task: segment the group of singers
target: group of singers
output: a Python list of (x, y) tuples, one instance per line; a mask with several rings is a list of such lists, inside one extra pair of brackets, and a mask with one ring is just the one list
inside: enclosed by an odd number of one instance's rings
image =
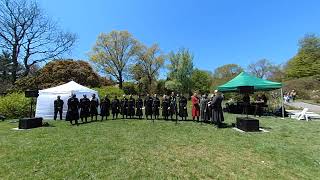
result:
[[(100, 105), (100, 112), (101, 120), (110, 116), (110, 111), (111, 109), (112, 119), (118, 119), (119, 113), (122, 119), (129, 119), (136, 118), (142, 119), (143, 115), (143, 108), (146, 119), (159, 119), (161, 109), (162, 113), (163, 120), (173, 120), (178, 121), (178, 115), (182, 120), (186, 120), (188, 116), (188, 107), (187, 109), (188, 99), (183, 95), (175, 94), (173, 91), (170, 96), (164, 95), (161, 102), (157, 94), (151, 95), (148, 94), (143, 101), (140, 94), (136, 100), (131, 94), (128, 98), (125, 94), (120, 100), (116, 95), (112, 101), (106, 96), (99, 102), (94, 93), (90, 100), (85, 94), (79, 101), (75, 94), (74, 94), (69, 98), (67, 103), (68, 107), (66, 118), (72, 124), (74, 120), (77, 125), (80, 118), (82, 122), (87, 122), (89, 116), (91, 117), (91, 121), (97, 121), (98, 112), (98, 108)], [(192, 108), (192, 119), (200, 123), (200, 116), (201, 118), (201, 122), (209, 122), (210, 120), (219, 127), (224, 120), (221, 103), (222, 103), (223, 97), (220, 92), (216, 90), (213, 96), (212, 95), (209, 99), (206, 94), (199, 97), (196, 92), (191, 96)], [(54, 119), (56, 120), (58, 112), (60, 115), (60, 119), (62, 119), (63, 100), (58, 96), (54, 103)]]

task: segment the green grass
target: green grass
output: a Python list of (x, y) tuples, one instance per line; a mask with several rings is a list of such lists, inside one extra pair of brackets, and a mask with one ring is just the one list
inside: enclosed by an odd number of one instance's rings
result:
[[(176, 126), (174, 122), (156, 121), (153, 125), (152, 121), (140, 120), (120, 120), (97, 122), (76, 126), (70, 126), (69, 123), (63, 121), (49, 122), (55, 127), (45, 127), (22, 131), (10, 130), (18, 125), (6, 122), (0, 122), (0, 179), (151, 179), (283, 179), (318, 179), (320, 175), (320, 122), (307, 122), (276, 118), (261, 118), (260, 125), (268, 129), (271, 133), (240, 133), (230, 128), (218, 129), (210, 125), (191, 122), (180, 122)], [(227, 114), (226, 119), (229, 124), (233, 122), (235, 117)]]

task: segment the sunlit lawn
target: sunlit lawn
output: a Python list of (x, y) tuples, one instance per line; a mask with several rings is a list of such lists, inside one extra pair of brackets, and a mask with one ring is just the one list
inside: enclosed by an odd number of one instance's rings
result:
[[(17, 127), (17, 123), (0, 122), (0, 179), (139, 179), (143, 178), (162, 179), (183, 179), (187, 178), (210, 179), (318, 179), (320, 175), (320, 122), (307, 122), (276, 118), (261, 118), (261, 125), (269, 130), (269, 133), (240, 133), (230, 128), (218, 129), (210, 125), (191, 122), (180, 122), (176, 126), (174, 122), (161, 120), (154, 123), (146, 120), (112, 120), (90, 123), (78, 126), (72, 126), (64, 121), (49, 121), (52, 126), (22, 131), (13, 131), (12, 128)], [(235, 121), (234, 115), (226, 115), (227, 123), (230, 124)]]

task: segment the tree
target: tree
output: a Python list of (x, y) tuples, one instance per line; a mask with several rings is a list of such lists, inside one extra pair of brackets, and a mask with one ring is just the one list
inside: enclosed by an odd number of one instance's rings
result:
[(243, 68), (240, 66), (236, 64), (227, 64), (222, 66), (221, 66), (217, 68), (214, 71), (214, 75), (213, 73), (214, 78), (218, 79), (227, 78), (232, 78), (234, 77), (243, 71)]
[[(175, 84), (177, 88), (178, 87), (182, 87), (178, 90), (182, 93), (190, 93), (192, 86), (192, 82), (191, 78), (193, 71), (193, 60), (194, 56), (186, 49), (180, 49), (177, 53), (171, 52), (169, 55), (170, 65), (168, 66), (169, 72), (168, 78), (173, 82), (168, 84), (172, 85)], [(171, 88), (166, 88), (169, 89)]]
[(211, 86), (212, 82), (212, 76), (209, 72), (198, 69), (195, 69), (193, 72), (191, 77), (193, 86), (193, 91), (200, 91), (198, 92), (202, 94), (206, 93), (209, 93), (210, 91)]
[(54, 60), (45, 65), (43, 68), (38, 71), (36, 76), (29, 76), (19, 79), (16, 83), (18, 88), (23, 90), (28, 89), (33, 89), (35, 88), (42, 89), (51, 87), (66, 83), (72, 80), (85, 86), (96, 87), (100, 87), (100, 79), (97, 73), (95, 73), (93, 69), (88, 62), (83, 61), (67, 60)]
[(135, 57), (136, 57), (137, 53), (140, 49), (140, 45), (138, 41), (132, 37), (130, 33), (126, 31), (113, 31), (108, 34), (102, 33), (99, 35), (96, 43), (93, 48), (90, 56), (90, 60), (96, 64), (102, 71), (112, 76), (117, 80), (119, 84), (119, 88), (122, 90), (124, 77), (127, 75), (129, 68), (129, 64), (133, 62)]
[(289, 61), (287, 64), (285, 71), (289, 79), (296, 78), (306, 77), (315, 75), (319, 74), (320, 64), (320, 38), (317, 36), (313, 34), (307, 34), (304, 38), (299, 41), (299, 46), (300, 46), (297, 54), (291, 59)]
[(0, 0), (0, 48), (9, 51), (12, 61), (12, 84), (16, 81), (18, 77), (19, 61), (24, 67), (23, 76), (28, 76), (31, 67), (37, 63), (46, 61), (60, 56), (69, 51), (74, 44), (76, 38), (75, 34), (61, 31), (55, 23), (47, 17), (41, 9), (36, 1), (18, 0)]
[(217, 88), (217, 86), (221, 85), (232, 79), (236, 76), (243, 71), (242, 67), (236, 64), (228, 64), (224, 65), (215, 69), (213, 75), (212, 88), (215, 89)]
[(141, 51), (138, 52), (138, 62), (135, 66), (132, 71), (134, 75), (138, 80), (139, 78), (142, 84), (145, 80), (147, 84), (145, 87), (146, 87), (148, 92), (150, 93), (155, 89), (157, 76), (158, 76), (160, 68), (163, 67), (164, 62), (165, 58), (163, 54), (160, 53), (160, 49), (158, 45), (156, 44), (155, 44), (150, 47), (151, 48), (143, 47), (142, 46)]
[(249, 73), (260, 78), (265, 78), (265, 79), (269, 77), (273, 68), (274, 68), (272, 64), (269, 60), (265, 59), (261, 59), (256, 62), (249, 65), (247, 69)]

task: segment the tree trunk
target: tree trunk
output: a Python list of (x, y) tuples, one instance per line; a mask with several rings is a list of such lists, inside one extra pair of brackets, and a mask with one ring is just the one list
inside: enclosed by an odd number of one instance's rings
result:
[(119, 72), (119, 88), (122, 89), (123, 89), (123, 81), (122, 72)]
[(18, 62), (18, 58), (17, 45), (15, 45), (13, 46), (12, 55), (12, 61), (13, 65), (12, 68), (12, 84), (14, 84), (16, 82), (17, 78), (18, 64), (19, 66)]

